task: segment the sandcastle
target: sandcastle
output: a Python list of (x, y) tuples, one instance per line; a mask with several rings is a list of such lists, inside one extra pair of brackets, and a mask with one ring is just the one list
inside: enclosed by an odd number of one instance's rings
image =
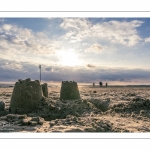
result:
[(39, 81), (40, 80), (31, 81), (31, 79), (29, 78), (25, 80), (18, 79), (19, 82), (17, 82), (15, 83), (15, 87), (14, 87), (11, 99), (10, 105), (10, 109), (11, 113), (18, 113), (20, 114), (25, 113), (29, 113), (35, 110), (40, 100), (42, 100), (43, 96), (42, 91), (42, 87)]
[(80, 99), (80, 95), (78, 87), (77, 82), (73, 81), (62, 81), (61, 89), (60, 94), (60, 100), (71, 100)]
[(45, 84), (42, 84), (42, 89), (43, 95), (44, 97), (48, 97), (48, 87), (47, 83), (43, 83)]

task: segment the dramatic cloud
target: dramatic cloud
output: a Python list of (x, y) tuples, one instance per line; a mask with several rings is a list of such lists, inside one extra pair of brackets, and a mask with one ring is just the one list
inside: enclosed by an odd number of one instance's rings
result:
[[(42, 65), (42, 80), (46, 82), (53, 81), (61, 82), (63, 80), (74, 80), (78, 82), (97, 82), (100, 80), (105, 81), (132, 82), (133, 80), (140, 81), (150, 80), (150, 70), (145, 70), (150, 67), (149, 63), (149, 49), (147, 46), (146, 42), (150, 42), (150, 36), (148, 30), (150, 29), (146, 29), (147, 33), (143, 32), (147, 25), (143, 20), (148, 21), (144, 19), (120, 19), (118, 18), (114, 19), (108, 18), (104, 19), (98, 18), (50, 18), (44, 19), (40, 18), (35, 20), (29, 19), (32, 22), (27, 22), (22, 19), (11, 19), (8, 18), (4, 19), (0, 19), (0, 66), (1, 72), (0, 77), (0, 81), (16, 81), (21, 78), (24, 79), (30, 77), (32, 80), (39, 79), (39, 64)], [(130, 69), (128, 68), (138, 68), (136, 67), (146, 68), (144, 69)], [(145, 43), (140, 43), (144, 41)]]
[(137, 44), (142, 40), (140, 36), (139, 36), (136, 28), (140, 27), (143, 22), (141, 21), (135, 20), (128, 22), (124, 21), (122, 22), (113, 20), (108, 22), (102, 22), (94, 24), (93, 24), (86, 19), (82, 19), (78, 18), (76, 19), (70, 18), (64, 18), (63, 23), (61, 23), (60, 27), (61, 27), (68, 31), (64, 37), (74, 43), (77, 42), (84, 41), (82, 40), (87, 40), (87, 38), (95, 38), (97, 39), (109, 41), (113, 43), (117, 43), (128, 46), (133, 46)]
[(15, 53), (23, 52), (27, 53), (43, 54), (53, 54), (55, 50), (59, 47), (56, 41), (49, 39), (44, 33), (40, 32), (34, 32), (30, 29), (18, 27), (17, 25), (5, 24), (4, 24), (0, 26), (0, 42), (1, 48), (2, 48), (10, 52), (14, 53), (15, 50)]
[[(48, 71), (43, 72), (43, 80), (52, 81), (52, 80), (56, 81), (69, 80), (74, 80), (78, 82), (90, 82), (94, 81), (97, 82), (101, 80), (104, 81), (116, 81), (127, 82), (135, 80), (139, 80), (143, 78), (146, 80), (149, 80), (150, 78), (150, 70), (134, 69), (120, 68), (116, 69), (118, 68), (99, 67), (91, 66), (93, 65), (88, 64), (88, 67), (93, 67), (92, 71), (87, 68), (79, 67), (76, 68), (72, 67), (63, 67), (55, 66), (45, 69)], [(52, 70), (53, 68), (53, 72)], [(94, 68), (95, 67), (95, 70)]]
[(96, 44), (91, 45), (88, 49), (85, 50), (86, 53), (93, 53), (91, 52), (96, 53), (100, 53), (103, 49), (104, 48), (100, 45), (95, 43)]
[[(15, 82), (19, 79), (23, 79), (30, 78), (34, 80), (37, 79), (39, 79), (39, 69), (37, 65), (35, 65), (27, 63), (18, 63), (14, 61), (7, 61), (7, 63), (2, 63), (4, 64), (0, 65), (1, 74), (0, 75), (0, 81), (7, 82), (11, 81)], [(0, 64), (2, 61), (1, 59)]]
[[(42, 68), (42, 81), (45, 82), (53, 81), (60, 82), (64, 80), (73, 80), (79, 82), (96, 82), (101, 81), (106, 82), (110, 82), (114, 81), (119, 82), (131, 82), (136, 80), (138, 84), (141, 80), (141, 79), (148, 80), (145, 82), (146, 84), (149, 79), (150, 81), (150, 70), (137, 69), (117, 68), (111, 68), (107, 67), (95, 66), (91, 64), (89, 64), (85, 67), (73, 67), (53, 66), (43, 65)], [(0, 65), (1, 74), (0, 75), (0, 80), (8, 82), (8, 81), (12, 81), (16, 82), (19, 79), (25, 79), (29, 77), (33, 80), (39, 79), (39, 69), (38, 65), (36, 65), (25, 63), (20, 63), (20, 64), (13, 62), (9, 62), (4, 64)]]
[(18, 70), (22, 71), (23, 69), (22, 65), (17, 63), (5, 63), (0, 66), (0, 67), (4, 69), (13, 70)]
[(87, 64), (87, 67), (91, 68), (95, 68), (96, 66), (91, 64)]
[(52, 67), (48, 67), (44, 69), (47, 71), (54, 72), (54, 68)]
[(145, 38), (145, 42), (150, 42), (150, 38)]

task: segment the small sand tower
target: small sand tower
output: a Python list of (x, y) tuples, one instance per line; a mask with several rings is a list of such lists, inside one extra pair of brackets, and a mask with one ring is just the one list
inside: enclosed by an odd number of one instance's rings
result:
[(10, 104), (10, 111), (13, 113), (18, 113), (20, 114), (25, 113), (29, 113), (33, 111), (34, 111), (37, 106), (39, 102), (42, 98), (42, 86), (40, 84), (39, 80), (31, 81), (29, 77), (28, 79), (24, 80), (17, 80), (20, 82), (16, 82), (13, 91)]
[(70, 81), (62, 81), (61, 89), (60, 94), (60, 100), (63, 100), (61, 99), (66, 100), (71, 100), (80, 99), (80, 95), (78, 87), (77, 82), (72, 81), (68, 82)]
[(43, 94), (44, 97), (48, 97), (48, 87), (47, 83), (43, 83), (45, 84), (42, 84), (42, 88)]

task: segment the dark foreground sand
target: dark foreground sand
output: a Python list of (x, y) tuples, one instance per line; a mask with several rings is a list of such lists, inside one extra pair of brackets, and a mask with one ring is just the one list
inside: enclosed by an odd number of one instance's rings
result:
[(80, 93), (82, 100), (73, 100), (59, 101), (60, 93), (60, 87), (56, 87), (49, 87), (49, 98), (46, 98), (41, 101), (37, 110), (29, 114), (20, 115), (16, 114), (10, 114), (8, 110), (12, 93), (13, 88), (0, 88), (0, 101), (4, 101), (6, 105), (5, 111), (0, 111), (0, 132), (150, 132), (150, 87), (101, 87), (103, 88), (97, 87), (94, 88), (89, 86), (85, 86), (79, 87)]

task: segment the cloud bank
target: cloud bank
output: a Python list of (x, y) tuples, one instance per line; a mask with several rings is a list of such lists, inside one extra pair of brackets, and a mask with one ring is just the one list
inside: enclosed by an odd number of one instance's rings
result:
[(82, 19), (78, 18), (76, 19), (64, 18), (63, 21), (60, 26), (67, 31), (65, 38), (66, 39), (71, 40), (69, 41), (73, 43), (83, 41), (88, 39), (89, 38), (93, 38), (101, 40), (105, 40), (110, 42), (112, 43), (116, 43), (128, 46), (133, 46), (137, 44), (142, 40), (138, 33), (137, 28), (141, 26), (144, 22), (138, 20), (134, 20), (129, 22), (125, 21), (119, 21), (111, 20), (113, 21), (99, 23), (93, 24), (89, 21), (86, 19)]
[[(93, 22), (87, 18), (57, 18), (57, 24), (55, 23), (56, 19), (52, 18), (53, 19), (47, 19), (48, 28), (42, 31), (33, 31), (32, 29), (18, 25), (17, 23), (8, 23), (7, 20), (9, 19), (0, 19), (0, 66), (1, 72), (0, 77), (0, 81), (15, 81), (20, 78), (24, 78), (39, 79), (39, 64), (43, 65), (42, 66), (42, 79), (45, 81), (51, 81), (74, 80), (78, 82), (90, 82), (102, 80), (106, 81), (110, 81), (129, 82), (135, 80), (148, 80), (150, 76), (150, 70), (146, 69), (129, 69), (129, 65), (124, 69), (120, 64), (120, 68), (117, 68), (111, 64), (114, 61), (119, 60), (119, 55), (115, 53), (114, 48), (120, 55), (122, 59), (124, 55), (130, 56), (131, 50), (133, 54), (137, 54), (137, 58), (140, 64), (140, 56), (137, 52), (133, 52), (132, 48), (139, 47), (143, 41), (148, 44), (150, 41), (149, 35), (145, 37), (140, 35), (139, 29), (145, 22), (137, 19), (129, 21), (118, 20), (112, 19), (107, 22), (107, 19)], [(84, 62), (81, 66), (68, 67), (64, 65), (64, 67), (57, 54), (61, 51), (66, 51), (70, 49), (73, 49)], [(106, 66), (102, 65), (103, 61), (107, 61), (104, 64), (110, 64)], [(128, 53), (126, 52), (128, 49)]]

